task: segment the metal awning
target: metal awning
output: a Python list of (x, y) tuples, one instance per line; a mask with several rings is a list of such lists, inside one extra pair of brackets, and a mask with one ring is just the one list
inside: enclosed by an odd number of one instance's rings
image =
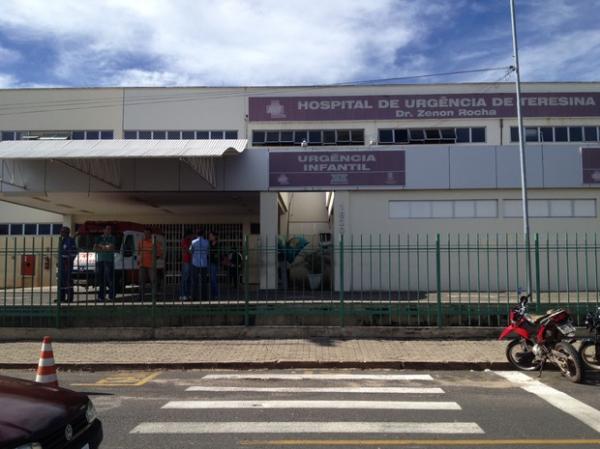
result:
[(118, 188), (121, 184), (119, 159), (145, 159), (176, 158), (186, 163), (212, 185), (216, 185), (214, 158), (230, 154), (241, 154), (247, 146), (247, 139), (197, 140), (119, 140), (48, 140), (4, 141), (0, 142), (0, 158), (3, 162), (3, 169), (5, 161), (28, 160), (50, 160), (57, 161)]

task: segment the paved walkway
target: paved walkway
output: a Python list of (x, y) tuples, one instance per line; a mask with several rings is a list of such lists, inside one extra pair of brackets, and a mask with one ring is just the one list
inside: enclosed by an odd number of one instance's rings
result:
[[(76, 343), (72, 342), (53, 342), (55, 362), (63, 368), (79, 369), (152, 368), (305, 368), (316, 367), (365, 368), (417, 368), (444, 369), (467, 368), (477, 369), (507, 367), (504, 351), (507, 343), (491, 340), (476, 341), (462, 340), (414, 340), (342, 339), (319, 338), (315, 339), (247, 340), (153, 341), (136, 342), (125, 341)], [(35, 366), (38, 360), (41, 342), (0, 343), (0, 368), (22, 368)]]

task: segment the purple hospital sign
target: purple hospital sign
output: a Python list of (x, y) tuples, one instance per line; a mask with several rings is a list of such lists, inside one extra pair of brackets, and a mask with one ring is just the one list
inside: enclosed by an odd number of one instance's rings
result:
[(269, 153), (269, 187), (276, 189), (281, 189), (303, 187), (321, 187), (333, 190), (342, 190), (359, 186), (405, 186), (405, 151), (344, 151), (334, 150), (332, 151), (286, 151)]
[(582, 148), (582, 158), (583, 180), (583, 184), (600, 184), (600, 148)]
[[(483, 94), (478, 93), (460, 93), (462, 94), (432, 95), (394, 95), (287, 97), (249, 97), (249, 120), (261, 122), (270, 121), (380, 120), (451, 118), (458, 119), (516, 117), (516, 102), (514, 94), (508, 93)], [(522, 94), (523, 114), (528, 117), (600, 117), (600, 92), (580, 92), (554, 93), (543, 92)]]

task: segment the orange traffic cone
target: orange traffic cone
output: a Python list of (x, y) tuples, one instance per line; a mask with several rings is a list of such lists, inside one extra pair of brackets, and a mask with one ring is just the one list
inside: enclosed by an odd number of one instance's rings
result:
[(51, 342), (52, 338), (46, 335), (43, 339), (39, 361), (35, 381), (49, 386), (58, 386), (58, 382), (56, 372), (56, 370)]

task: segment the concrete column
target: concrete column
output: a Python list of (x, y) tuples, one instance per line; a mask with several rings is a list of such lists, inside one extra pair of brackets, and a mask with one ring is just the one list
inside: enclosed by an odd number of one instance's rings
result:
[(333, 274), (335, 290), (339, 291), (341, 287), (341, 279), (340, 272), (341, 266), (340, 249), (339, 247), (342, 234), (344, 237), (344, 281), (345, 289), (349, 289), (351, 284), (350, 257), (349, 252), (346, 251), (350, 244), (351, 232), (350, 207), (350, 192), (346, 191), (335, 191), (333, 210), (333, 240), (334, 244), (337, 249), (334, 253), (334, 267)]
[(278, 192), (260, 192), (260, 243), (259, 247), (260, 255), (258, 259), (260, 262), (260, 289), (276, 289), (278, 284), (277, 271), (277, 259), (278, 217)]

